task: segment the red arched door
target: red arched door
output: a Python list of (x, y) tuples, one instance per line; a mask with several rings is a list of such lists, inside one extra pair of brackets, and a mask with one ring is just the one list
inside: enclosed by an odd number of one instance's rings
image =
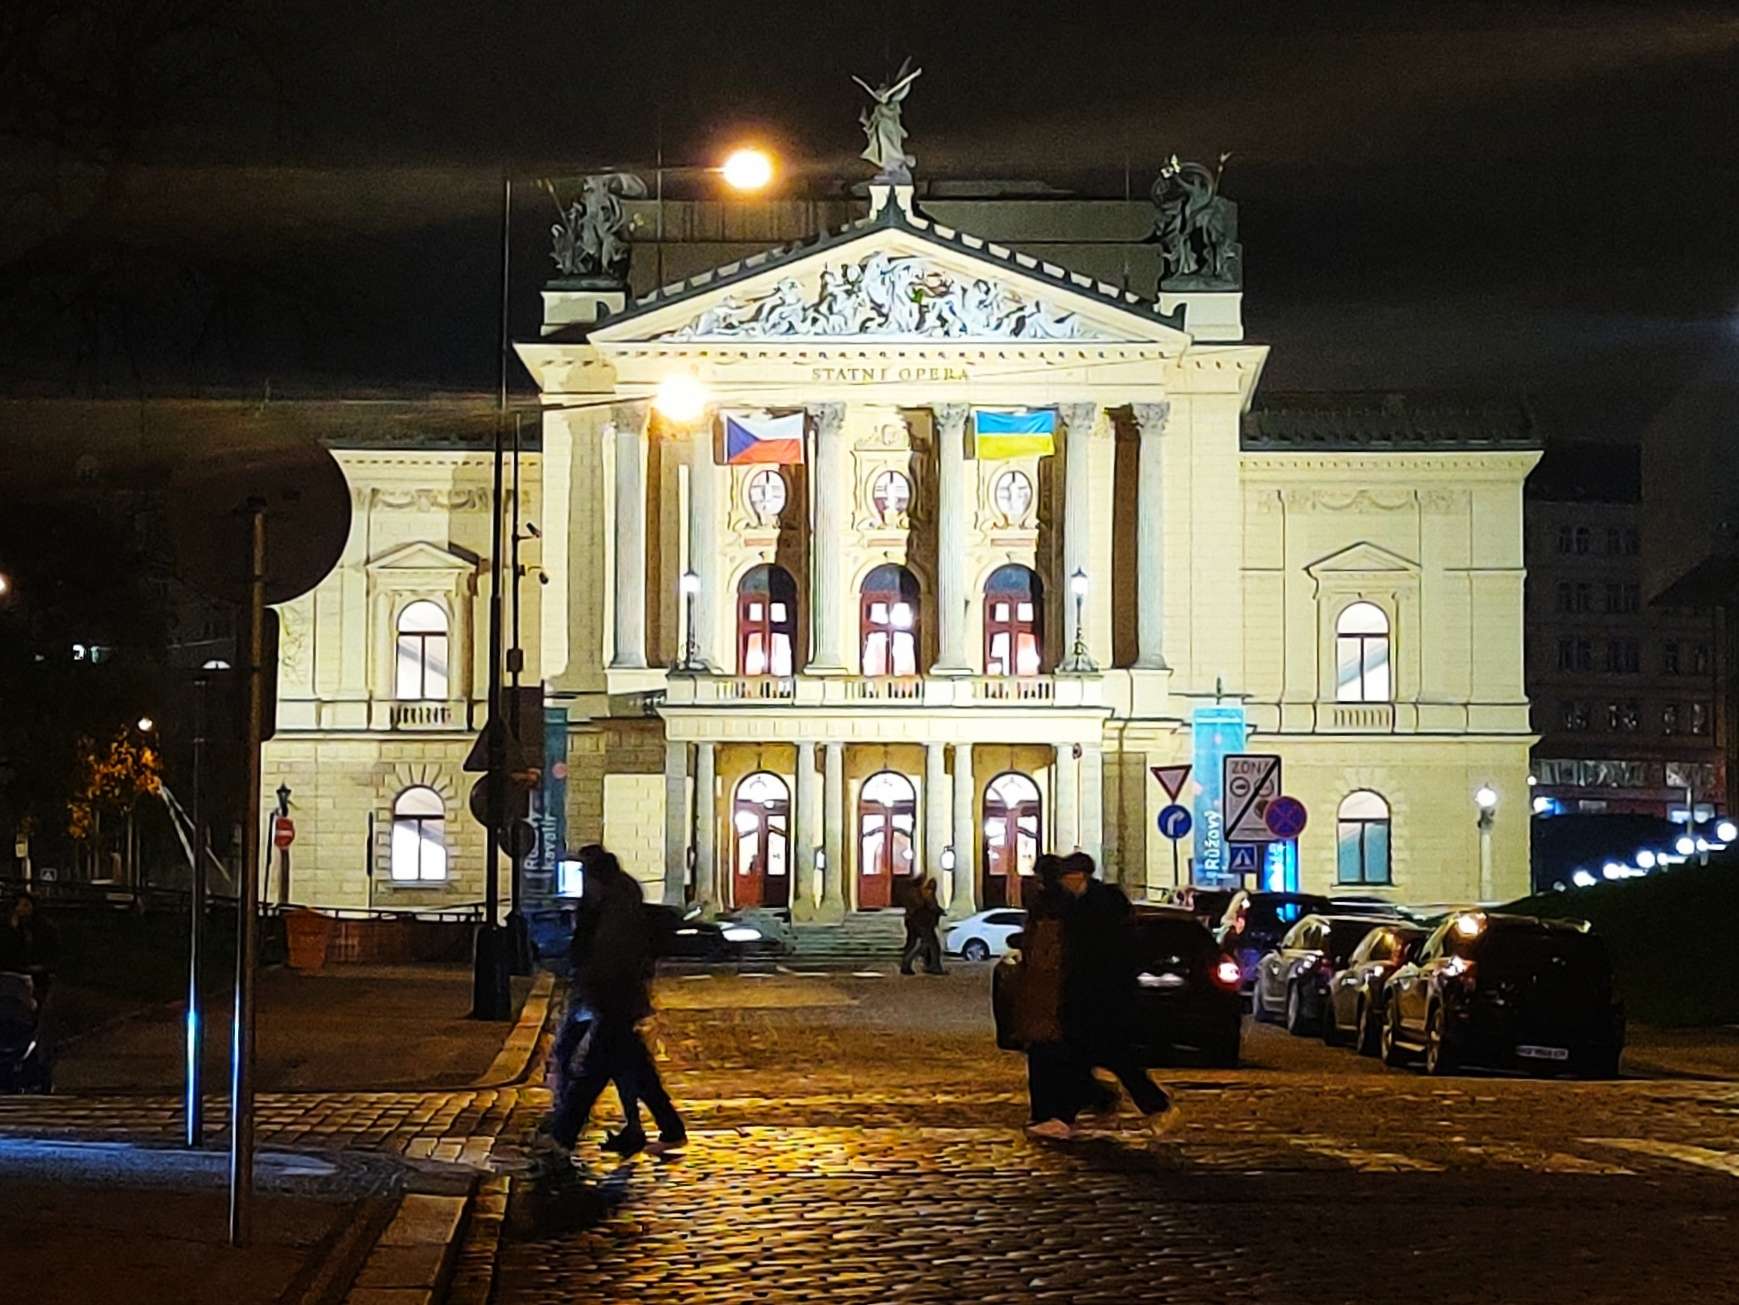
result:
[(858, 808), (858, 905), (861, 910), (887, 907), (895, 901), (896, 885), (907, 886), (916, 874), (915, 837), (916, 790), (911, 780), (895, 772), (885, 770), (867, 778), (860, 792)]
[(885, 564), (875, 568), (866, 576), (861, 589), (860, 614), (861, 646), (861, 673), (865, 676), (913, 676), (918, 674), (920, 590), (915, 577), (905, 568), (895, 564)]
[(786, 906), (789, 901), (789, 840), (790, 804), (788, 787), (780, 777), (764, 770), (744, 777), (737, 785), (732, 812), (733, 850), (732, 905), (739, 908), (750, 906)]
[(1022, 905), (1022, 881), (1033, 874), (1042, 841), (1041, 793), (1032, 778), (1017, 772), (1007, 772), (992, 779), (985, 790), (984, 813), (983, 881), (981, 887), (981, 904), (986, 907)]
[(1038, 576), (1027, 567), (1012, 563), (997, 569), (986, 582), (984, 598), (985, 674), (997, 676), (1037, 676), (1040, 671), (1042, 648), (1042, 590)]
[(796, 585), (790, 574), (781, 566), (763, 564), (750, 569), (738, 585), (738, 672), (746, 676), (791, 676), (794, 672), (793, 650), (796, 639)]

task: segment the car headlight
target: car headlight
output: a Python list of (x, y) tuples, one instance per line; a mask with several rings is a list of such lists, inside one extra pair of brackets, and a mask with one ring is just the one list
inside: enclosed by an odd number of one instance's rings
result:
[(763, 936), (757, 929), (744, 925), (732, 925), (724, 928), (722, 934), (725, 941), (735, 943), (745, 943), (760, 940)]

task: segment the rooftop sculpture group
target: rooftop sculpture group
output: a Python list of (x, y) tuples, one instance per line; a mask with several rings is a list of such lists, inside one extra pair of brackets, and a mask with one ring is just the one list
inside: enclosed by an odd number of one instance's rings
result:
[(564, 208), (552, 182), (546, 180), (542, 185), (556, 203), (559, 221), (551, 227), (553, 261), (563, 278), (590, 279), (613, 285), (626, 285), (632, 251), (627, 236), (630, 228), (622, 203), (622, 198), (642, 198), (647, 194), (644, 182), (630, 173), (616, 172), (591, 175), (582, 179), (580, 196)]
[(1242, 247), (1238, 241), (1237, 204), (1218, 193), (1228, 154), (1221, 154), (1212, 173), (1202, 163), (1180, 162), (1175, 153), (1164, 165), (1150, 192), (1157, 211), (1154, 236), (1159, 245), (1163, 265), (1158, 288), (1162, 290), (1235, 289), (1242, 284)]

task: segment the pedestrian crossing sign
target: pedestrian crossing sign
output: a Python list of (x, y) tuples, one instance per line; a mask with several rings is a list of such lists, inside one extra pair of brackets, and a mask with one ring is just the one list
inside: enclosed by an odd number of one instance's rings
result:
[(1251, 843), (1228, 843), (1228, 871), (1234, 874), (1254, 874), (1258, 872), (1261, 864), (1262, 856), (1262, 845)]

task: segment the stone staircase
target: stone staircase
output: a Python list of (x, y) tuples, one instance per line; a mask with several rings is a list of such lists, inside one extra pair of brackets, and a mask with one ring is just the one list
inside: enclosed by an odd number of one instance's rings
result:
[(800, 923), (792, 926), (796, 958), (814, 960), (869, 959), (884, 960), (898, 956), (904, 941), (903, 912), (897, 908), (849, 913), (841, 924)]

